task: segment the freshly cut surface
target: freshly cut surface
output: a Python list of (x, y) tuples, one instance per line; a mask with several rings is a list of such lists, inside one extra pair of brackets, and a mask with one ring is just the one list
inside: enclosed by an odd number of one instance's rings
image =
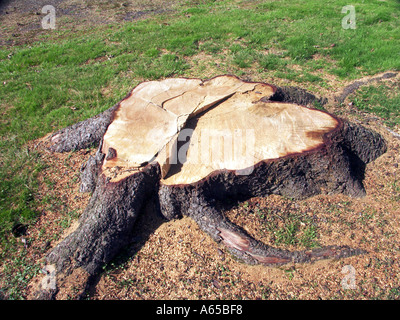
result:
[(169, 185), (174, 184), (189, 184), (197, 182), (216, 171), (223, 170), (234, 170), (243, 174), (249, 174), (253, 166), (261, 161), (280, 158), (293, 154), (309, 151), (323, 145), (325, 134), (337, 128), (339, 121), (332, 116), (320, 111), (292, 104), (262, 101), (266, 94), (266, 87), (262, 85), (257, 85), (254, 90), (241, 93), (237, 93), (216, 107), (189, 121), (188, 128), (194, 128), (192, 134), (186, 157), (180, 157), (175, 165), (171, 167), (169, 173), (162, 182)]
[(175, 79), (169, 79), (159, 82), (155, 81), (145, 82), (137, 86), (125, 99), (120, 102), (120, 106), (115, 112), (113, 121), (109, 126), (104, 137), (102, 150), (105, 155), (109, 154), (109, 149), (117, 151), (113, 156), (109, 156), (104, 163), (103, 168), (118, 166), (138, 168), (144, 163), (148, 163), (171, 139), (177, 133), (178, 127), (177, 122), (179, 116), (163, 108), (163, 103), (174, 97), (180, 96), (187, 91), (193, 90), (201, 84), (201, 80)]
[(275, 88), (267, 84), (247, 83), (233, 76), (221, 76), (205, 81), (197, 79), (186, 79), (182, 78), (145, 82), (136, 87), (121, 103), (115, 112), (113, 121), (109, 126), (104, 136), (102, 152), (107, 155), (103, 165), (105, 172), (113, 170), (109, 168), (121, 167), (130, 170), (139, 169), (154, 160), (157, 155), (157, 160), (163, 168), (163, 176), (167, 173), (169, 166), (169, 158), (175, 156), (170, 152), (176, 142), (178, 132), (186, 125), (187, 120), (193, 117), (235, 94), (251, 91), (258, 87), (262, 86), (262, 93), (265, 98), (271, 97)]
[(338, 121), (332, 116), (326, 113), (293, 104), (268, 101), (274, 92), (274, 87), (268, 84), (245, 82), (233, 76), (220, 76), (207, 81), (179, 78), (145, 82), (136, 87), (120, 104), (104, 137), (102, 152), (107, 155), (103, 165), (105, 172), (119, 179), (145, 166), (152, 161), (157, 161), (162, 167), (163, 184), (187, 184), (194, 183), (219, 170), (234, 170), (247, 172), (260, 161), (278, 158), (315, 149), (323, 144), (323, 135), (339, 126)]
[(219, 170), (234, 170), (247, 172), (260, 161), (279, 158), (290, 154), (308, 151), (322, 145), (324, 134), (335, 129), (338, 125), (338, 121), (326, 113), (293, 104), (268, 101), (276, 89), (269, 84), (245, 82), (233, 76), (220, 76), (206, 81), (182, 78), (145, 82), (136, 87), (121, 103), (115, 112), (114, 117), (104, 136), (102, 151), (106, 156), (103, 166), (104, 172), (117, 179), (124, 177), (154, 161), (160, 164), (164, 184), (187, 184), (194, 183)]

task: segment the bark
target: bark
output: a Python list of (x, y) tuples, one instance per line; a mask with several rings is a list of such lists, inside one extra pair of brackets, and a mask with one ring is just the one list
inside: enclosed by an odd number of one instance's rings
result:
[(98, 115), (58, 131), (51, 136), (51, 143), (50, 150), (56, 152), (66, 152), (88, 148), (98, 144), (103, 137), (108, 127), (112, 120), (114, 112), (120, 104), (117, 104)]
[(313, 106), (315, 102), (324, 106), (327, 102), (327, 98), (319, 98), (307, 91), (303, 89), (295, 87), (287, 86), (282, 87), (277, 87), (277, 89), (273, 96), (269, 99), (272, 101), (279, 101), (293, 103), (306, 106), (308, 105)]
[[(116, 183), (111, 182), (102, 173), (98, 177), (94, 191), (89, 203), (79, 220), (79, 227), (60, 243), (50, 251), (46, 258), (46, 265), (54, 266), (57, 271), (57, 290), (40, 287), (34, 295), (34, 299), (54, 299), (59, 292), (67, 283), (76, 281), (77, 273), (86, 275), (82, 281), (80, 294), (84, 293), (86, 286), (102, 269), (108, 263), (126, 246), (131, 243), (133, 227), (146, 202), (151, 195), (156, 193), (157, 188), (160, 177), (160, 167), (156, 164), (147, 167), (142, 171), (128, 177)], [(64, 291), (62, 295), (67, 295)]]

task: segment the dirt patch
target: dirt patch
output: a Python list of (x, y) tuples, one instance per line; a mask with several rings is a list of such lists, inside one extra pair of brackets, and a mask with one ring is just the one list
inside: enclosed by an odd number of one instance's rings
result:
[[(173, 12), (183, 1), (179, 0), (164, 2), (157, 0), (147, 0), (143, 1), (133, 0), (108, 0), (96, 1), (92, 0), (88, 1), (66, 0), (8, 0), (0, 6), (0, 46), (12, 46), (32, 43), (38, 41), (43, 37), (57, 37), (58, 31), (68, 30), (71, 32), (84, 31), (102, 25), (113, 23), (123, 23), (135, 20), (142, 19), (167, 12)], [(43, 29), (42, 22), (49, 13), (49, 11), (42, 12), (43, 7), (51, 5), (55, 10), (55, 29)], [(59, 36), (63, 36), (61, 31)]]

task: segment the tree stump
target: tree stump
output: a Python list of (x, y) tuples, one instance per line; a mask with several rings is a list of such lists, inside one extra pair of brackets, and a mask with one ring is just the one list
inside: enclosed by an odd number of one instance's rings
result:
[(79, 227), (46, 255), (46, 263), (56, 269), (57, 287), (49, 291), (42, 287), (37, 294), (37, 298), (53, 298), (66, 282), (79, 274), (84, 287), (90, 277), (96, 275), (132, 238), (132, 229), (148, 198), (156, 196), (161, 214), (168, 219), (176, 219), (186, 215), (195, 220), (201, 229), (218, 242), (222, 242), (235, 257), (248, 264), (280, 265), (295, 262), (299, 263), (328, 258), (338, 258), (359, 254), (360, 250), (347, 247), (332, 246), (309, 250), (292, 252), (271, 247), (256, 240), (241, 228), (232, 223), (215, 206), (216, 201), (226, 198), (264, 196), (275, 194), (300, 199), (319, 194), (343, 193), (354, 198), (366, 195), (362, 182), (366, 164), (374, 160), (386, 151), (386, 143), (380, 135), (363, 127), (322, 111), (303, 106), (294, 102), (310, 101), (310, 94), (300, 90), (296, 92), (264, 83), (246, 82), (235, 77), (224, 75), (207, 80), (178, 78), (144, 82), (138, 85), (117, 105), (97, 116), (55, 133), (51, 138), (51, 150), (61, 152), (88, 147), (94, 143), (99, 143), (98, 152), (81, 168), (82, 178), (81, 191), (93, 193), (89, 203), (79, 221)]

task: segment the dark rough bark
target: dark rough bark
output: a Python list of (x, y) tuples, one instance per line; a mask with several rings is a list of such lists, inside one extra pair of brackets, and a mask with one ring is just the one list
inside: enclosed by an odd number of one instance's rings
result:
[(103, 137), (108, 127), (112, 120), (114, 111), (118, 106), (118, 104), (98, 115), (63, 129), (55, 133), (51, 137), (51, 143), (50, 150), (57, 152), (65, 152), (87, 148), (97, 144)]
[(103, 174), (99, 176), (95, 190), (88, 205), (80, 219), (78, 228), (62, 242), (50, 252), (47, 258), (48, 263), (56, 265), (57, 270), (67, 270), (72, 261), (71, 268), (79, 267), (85, 269), (89, 274), (94, 275), (120, 251), (122, 247), (126, 246), (130, 241), (134, 224), (147, 198), (153, 194), (157, 189), (160, 172), (159, 166), (155, 164), (148, 167), (143, 171), (130, 176), (117, 183), (110, 182)]
[(343, 138), (342, 146), (353, 158), (353, 160), (366, 164), (371, 162), (387, 151), (386, 143), (382, 136), (376, 132), (371, 130), (367, 130), (366, 128), (360, 125), (346, 121), (345, 120), (343, 130)]
[(322, 105), (327, 103), (327, 98), (318, 98), (314, 95), (303, 89), (295, 87), (288, 86), (286, 87), (277, 87), (276, 91), (273, 95), (269, 100), (272, 101), (278, 101), (290, 103), (294, 103), (305, 106), (310, 105), (312, 106), (316, 102)]
[[(250, 197), (274, 194), (300, 199), (319, 194), (343, 193), (353, 197), (361, 197), (366, 194), (362, 183), (366, 164), (374, 160), (386, 151), (386, 143), (380, 135), (356, 124), (340, 120), (340, 127), (325, 136), (325, 142), (323, 146), (305, 153), (289, 155), (280, 159), (263, 161), (255, 165), (251, 175), (236, 175), (234, 171), (225, 170), (216, 172), (195, 184), (182, 186), (162, 185), (159, 165), (155, 163), (147, 165), (143, 170), (116, 182), (111, 182), (101, 171), (101, 166), (106, 156), (101, 151), (101, 144), (96, 154), (81, 169), (82, 180), (81, 192), (94, 192), (89, 203), (79, 221), (79, 226), (47, 255), (46, 263), (55, 266), (57, 273), (57, 283), (58, 289), (81, 269), (90, 277), (100, 272), (102, 267), (113, 259), (123, 247), (129, 244), (132, 238), (132, 230), (136, 220), (148, 198), (157, 194), (161, 213), (168, 219), (181, 218), (184, 214), (195, 220), (201, 229), (207, 233), (216, 241), (225, 244), (231, 253), (243, 262), (251, 264), (279, 265), (291, 262), (307, 262), (327, 258), (339, 258), (361, 253), (361, 251), (345, 247), (331, 246), (313, 250), (291, 252), (270, 247), (254, 239), (241, 228), (230, 222), (216, 206), (216, 201), (228, 197)], [(84, 148), (100, 142), (113, 117), (117, 105), (97, 116), (60, 131), (51, 137), (51, 150), (61, 152)], [(276, 101), (293, 102), (300, 104), (310, 104), (319, 99), (303, 90), (279, 89), (272, 99)], [(40, 290), (35, 297), (41, 299), (55, 298), (58, 290)]]
[(101, 171), (101, 166), (103, 162), (105, 155), (101, 152), (102, 144), (101, 142), (95, 155), (96, 156), (90, 156), (88, 162), (81, 166), (80, 170), (81, 176), (80, 174), (81, 179), (80, 192), (92, 192), (95, 190), (99, 174)]
[[(133, 227), (147, 199), (156, 192), (160, 175), (160, 169), (158, 164), (148, 165), (143, 171), (128, 177), (116, 183), (111, 182), (102, 174), (98, 176), (96, 187), (88, 205), (79, 220), (79, 227), (69, 235), (46, 256), (46, 265), (54, 265), (57, 271), (57, 283), (64, 283), (68, 281), (68, 277), (73, 276), (76, 270), (83, 269), (88, 276), (87, 281), (93, 276), (99, 273), (102, 267), (112, 260), (123, 248), (131, 242)], [(39, 290), (36, 294), (36, 299), (45, 299), (54, 298), (58, 291), (54, 290)]]

